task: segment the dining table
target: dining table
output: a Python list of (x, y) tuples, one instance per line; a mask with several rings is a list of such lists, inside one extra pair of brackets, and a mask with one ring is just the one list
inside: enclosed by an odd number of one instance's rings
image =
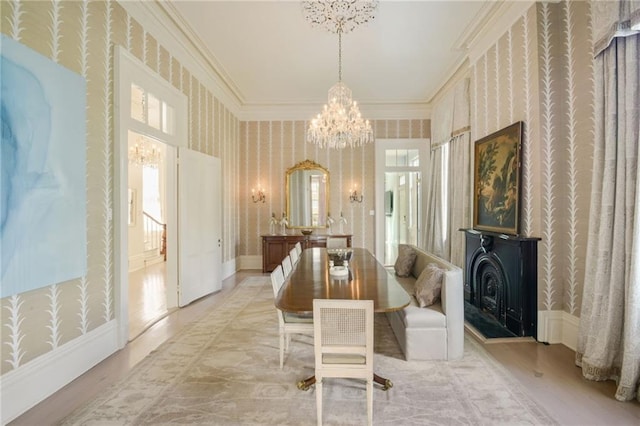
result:
[[(391, 312), (402, 309), (410, 304), (410, 297), (397, 280), (394, 274), (382, 265), (366, 248), (349, 248), (352, 252), (346, 268), (340, 268), (340, 275), (333, 274), (329, 254), (326, 248), (317, 247), (304, 250), (293, 270), (281, 288), (275, 302), (276, 307), (282, 311), (300, 315), (308, 315), (313, 313), (313, 299), (322, 299), (373, 300), (375, 313)], [(380, 384), (385, 391), (394, 385), (390, 380), (374, 374), (374, 381)], [(297, 383), (299, 389), (306, 390), (316, 382), (313, 376)]]

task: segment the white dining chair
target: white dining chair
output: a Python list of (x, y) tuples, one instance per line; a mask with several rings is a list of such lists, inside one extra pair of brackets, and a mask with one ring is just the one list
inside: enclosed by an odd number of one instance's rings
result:
[[(285, 313), (276, 307), (278, 317), (279, 329), (279, 355), (280, 369), (283, 369), (284, 359), (284, 352), (288, 351), (292, 334), (301, 334), (313, 336), (313, 317), (309, 315), (300, 315)], [(276, 301), (279, 292), (285, 280), (282, 268), (279, 264), (271, 273), (271, 280), (274, 297)]]
[(347, 238), (339, 237), (327, 237), (326, 246), (327, 249), (340, 248), (346, 248), (348, 247), (347, 242)]
[(295, 244), (296, 254), (297, 252), (298, 256), (299, 258), (302, 252), (302, 249), (300, 241)]
[(289, 255), (288, 255), (283, 259), (282, 263), (282, 267), (285, 280), (290, 274), (293, 268), (291, 260)]
[(291, 259), (292, 266), (295, 266), (297, 263), (299, 259), (299, 257), (297, 251), (295, 248), (295, 247), (290, 250), (289, 255)]
[(368, 425), (372, 425), (373, 409), (373, 363), (374, 305), (372, 300), (313, 299), (314, 341), (317, 418), (317, 424), (322, 425), (322, 387), (324, 378), (354, 378), (366, 380), (367, 406)]

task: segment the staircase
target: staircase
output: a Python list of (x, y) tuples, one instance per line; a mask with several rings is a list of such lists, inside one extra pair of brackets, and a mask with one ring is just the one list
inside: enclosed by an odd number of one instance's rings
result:
[(145, 259), (145, 264), (149, 264), (166, 261), (166, 225), (143, 210), (144, 241)]

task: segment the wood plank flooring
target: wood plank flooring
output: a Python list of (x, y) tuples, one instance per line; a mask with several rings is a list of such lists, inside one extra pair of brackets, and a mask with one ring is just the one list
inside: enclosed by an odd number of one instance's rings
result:
[[(483, 346), (524, 385), (531, 397), (541, 404), (563, 425), (640, 425), (640, 405), (637, 401), (622, 403), (614, 400), (615, 386), (614, 382), (591, 382), (583, 379), (578, 368), (573, 363), (574, 352), (562, 345), (545, 345), (534, 342), (488, 344)], [(126, 375), (131, 368), (162, 343), (216, 306), (234, 286), (248, 276), (263, 275), (258, 271), (241, 271), (223, 281), (223, 289), (219, 292), (201, 299), (184, 308), (172, 312), (131, 342), (122, 350), (114, 354), (71, 383), (12, 422), (11, 425), (55, 425), (74, 410), (93, 398), (104, 389)]]
[(169, 313), (167, 306), (167, 299), (165, 279), (166, 279), (166, 262), (159, 262), (129, 273), (129, 340), (133, 340), (141, 334), (148, 328)]

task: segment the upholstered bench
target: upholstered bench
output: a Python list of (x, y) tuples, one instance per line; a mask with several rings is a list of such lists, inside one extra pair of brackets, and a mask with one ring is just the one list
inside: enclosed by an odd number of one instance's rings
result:
[[(463, 354), (464, 338), (464, 311), (463, 274), (460, 268), (440, 258), (414, 246), (409, 246), (415, 253), (415, 259), (409, 277), (397, 277), (398, 281), (411, 297), (411, 304), (402, 310), (394, 312), (387, 313), (388, 318), (395, 335), (405, 355), (406, 360), (451, 360), (461, 358)], [(442, 282), (440, 299), (430, 306), (420, 307), (415, 295), (415, 283), (427, 265), (435, 263), (442, 271)]]

